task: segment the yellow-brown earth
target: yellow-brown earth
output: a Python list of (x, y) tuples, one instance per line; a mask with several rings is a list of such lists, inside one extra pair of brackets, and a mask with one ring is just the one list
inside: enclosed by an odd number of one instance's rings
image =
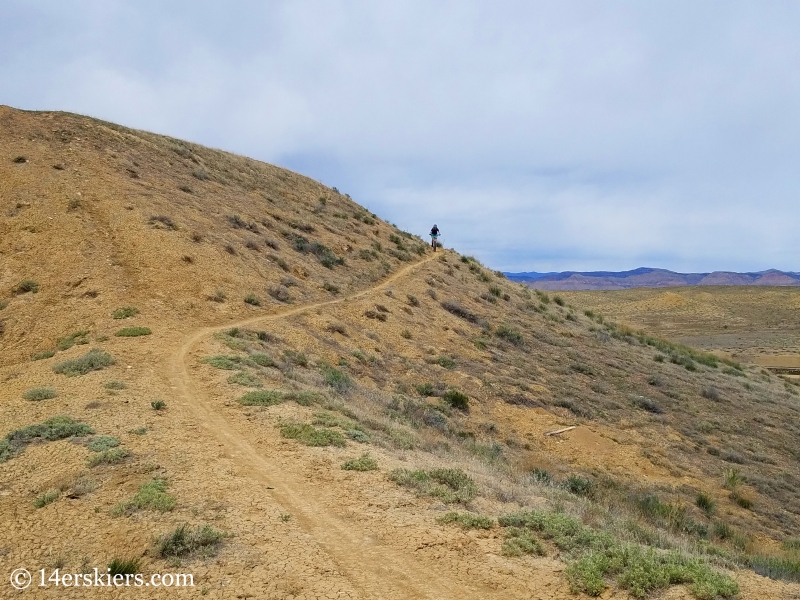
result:
[[(739, 583), (741, 598), (800, 598), (798, 583), (764, 578), (747, 567), (748, 556), (793, 560), (798, 516), (797, 394), (793, 387), (751, 365), (694, 365), (692, 372), (643, 340), (523, 288), (451, 250), (434, 254), (419, 240), (376, 218), (345, 196), (302, 176), (256, 161), (74, 115), (0, 109), (0, 420), (3, 436), (62, 414), (87, 424), (95, 433), (52, 441), (6, 437), (0, 458), (0, 597), (140, 597), (277, 598), (574, 598), (564, 571), (571, 558), (549, 539), (542, 540), (545, 556), (511, 556), (501, 550), (508, 527), (464, 530), (438, 521), (449, 509), (495, 518), (524, 510), (561, 511), (630, 543), (691, 551)], [(77, 573), (104, 570), (113, 558), (138, 559), (140, 573), (192, 573), (195, 588), (31, 588), (16, 592), (7, 579), (16, 568)], [(477, 484), (475, 497), (453, 504), (395, 484), (395, 469), (460, 468)], [(209, 526), (225, 535), (212, 553), (163, 558), (158, 540), (181, 525)], [(58, 373), (59, 365), (95, 348), (113, 356), (114, 363), (75, 377)], [(313, 424), (344, 444), (309, 447), (284, 436), (286, 424)], [(133, 506), (129, 500), (152, 481), (164, 487), (175, 506)], [(129, 454), (91, 467), (97, 436), (113, 436)], [(723, 472), (733, 466), (745, 477), (737, 492), (753, 504), (743, 509), (723, 486)], [(270, 390), (285, 394), (268, 407), (239, 403), (245, 392)], [(655, 497), (681, 519), (679, 528), (640, 508)], [(342, 470), (341, 465), (367, 452), (378, 463), (375, 471)], [(468, 396), (468, 410), (450, 407), (441, 396), (450, 388)], [(665, 598), (694, 597), (688, 585), (655, 592)], [(710, 517), (694, 504), (701, 491), (716, 502)], [(630, 596), (610, 577), (602, 598)], [(51, 388), (57, 396), (33, 401), (24, 397), (35, 388)], [(114, 334), (129, 327), (149, 328), (149, 335), (121, 337)], [(568, 481), (589, 481), (589, 491), (570, 488)], [(128, 318), (113, 318), (124, 306), (138, 309)], [(662, 304), (675, 311), (683, 304), (669, 296)], [(575, 429), (548, 437), (550, 431), (575, 425)]]

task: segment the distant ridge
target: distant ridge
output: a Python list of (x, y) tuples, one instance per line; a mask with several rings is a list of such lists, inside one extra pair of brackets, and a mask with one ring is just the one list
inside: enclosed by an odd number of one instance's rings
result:
[(717, 271), (709, 273), (680, 273), (662, 269), (641, 267), (633, 270), (617, 272), (608, 271), (578, 272), (572, 271), (544, 273), (532, 272), (504, 273), (510, 280), (523, 283), (534, 289), (551, 290), (604, 290), (627, 289), (642, 287), (667, 287), (711, 285), (718, 286), (800, 286), (800, 273), (779, 271), (774, 269), (758, 272), (741, 273), (724, 271)]

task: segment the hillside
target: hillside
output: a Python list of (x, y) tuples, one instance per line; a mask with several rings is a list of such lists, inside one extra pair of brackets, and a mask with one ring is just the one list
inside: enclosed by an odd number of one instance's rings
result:
[[(25, 112), (3, 107), (0, 111), (0, 332), (0, 437), (0, 571), (56, 569), (78, 574), (111, 568), (120, 573), (192, 573), (194, 590), (148, 589), (147, 597), (277, 598), (573, 598), (577, 592), (617, 599), (661, 594), (670, 598), (800, 598), (797, 389), (753, 365), (735, 363), (616, 325), (592, 310), (578, 311), (559, 297), (532, 291), (452, 249), (434, 254), (420, 239), (378, 219), (347, 197), (302, 176), (243, 157), (70, 114)], [(33, 586), (27, 597), (56, 598), (63, 590)], [(108, 590), (84, 587), (76, 597), (107, 597)], [(140, 598), (143, 590), (125, 586), (114, 596)]]
[(679, 273), (667, 270), (642, 267), (634, 270), (618, 272), (601, 271), (593, 272), (578, 272), (570, 271), (555, 273), (524, 272), (520, 273), (504, 273), (510, 280), (522, 283), (533, 289), (556, 291), (583, 290), (618, 290), (647, 287), (652, 288), (690, 286), (800, 286), (800, 275), (792, 272), (784, 272), (773, 269), (755, 273), (742, 273), (722, 271), (707, 273)]

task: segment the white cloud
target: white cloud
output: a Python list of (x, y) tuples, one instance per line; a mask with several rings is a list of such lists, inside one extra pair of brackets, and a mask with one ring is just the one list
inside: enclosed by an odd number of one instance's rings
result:
[(800, 71), (796, 67), (800, 6), (795, 3), (693, 2), (308, 2), (74, 2), (9, 0), (0, 25), (0, 102), (22, 107), (71, 110), (220, 147), (298, 169), (350, 193), (377, 214), (422, 233), (436, 220), (449, 242), (499, 267), (529, 270), (655, 266), (693, 270), (783, 268), (796, 270), (798, 213), (793, 209), (800, 176)]

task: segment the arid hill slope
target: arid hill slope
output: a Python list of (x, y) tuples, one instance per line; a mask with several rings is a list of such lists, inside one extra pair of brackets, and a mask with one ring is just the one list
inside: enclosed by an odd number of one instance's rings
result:
[[(670, 598), (798, 598), (798, 404), (796, 387), (751, 365), (740, 365), (617, 326), (591, 311), (579, 312), (559, 297), (532, 291), (451, 250), (434, 254), (420, 240), (378, 219), (335, 190), (276, 167), (176, 140), (64, 113), (30, 113), (4, 108), (0, 110), (0, 345), (0, 573), (61, 569), (78, 574), (111, 567), (128, 573), (193, 573), (193, 590), (119, 588), (117, 597), (302, 598), (573, 598), (576, 591), (611, 598), (662, 594)], [(55, 598), (68, 592), (51, 586), (26, 590), (27, 597)], [(107, 597), (109, 590), (82, 588), (73, 597)], [(0, 596), (18, 597), (3, 580)]]

